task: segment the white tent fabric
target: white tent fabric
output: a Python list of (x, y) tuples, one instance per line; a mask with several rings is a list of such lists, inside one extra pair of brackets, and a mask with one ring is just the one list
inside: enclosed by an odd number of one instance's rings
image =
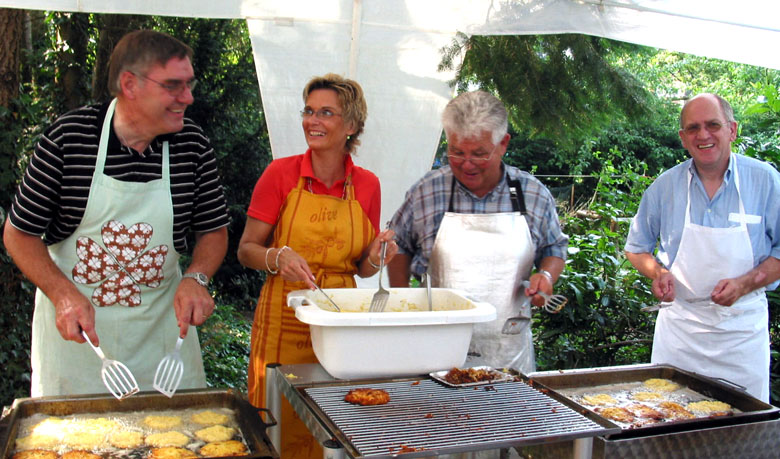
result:
[(581, 33), (772, 68), (780, 70), (780, 27), (776, 20), (780, 15), (780, 1), (743, 0), (738, 3), (724, 0), (273, 0), (170, 0), (163, 2), (148, 0), (0, 0), (0, 7), (82, 12), (140, 14), (221, 18), (245, 18), (248, 23), (274, 158), (301, 153), (306, 148), (300, 126), (301, 90), (310, 77), (332, 71), (358, 80), (365, 89), (370, 114), (356, 162), (378, 174), (383, 186), (383, 221), (388, 220), (402, 201), (405, 190), (430, 168), (441, 131), (438, 116), (453, 92), (447, 83), (454, 75), (438, 71), (439, 51), (460, 31), (469, 34), (520, 34)]

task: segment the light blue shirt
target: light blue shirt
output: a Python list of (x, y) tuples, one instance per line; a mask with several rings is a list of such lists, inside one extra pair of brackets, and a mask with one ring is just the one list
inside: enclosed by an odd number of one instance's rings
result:
[[(657, 247), (657, 260), (667, 268), (671, 266), (677, 254), (684, 224), (687, 201), (688, 170), (693, 174), (690, 186), (691, 212), (691, 223), (716, 228), (739, 226), (738, 222), (729, 221), (729, 213), (739, 213), (739, 197), (741, 196), (747, 216), (760, 216), (760, 222), (747, 224), (753, 252), (754, 267), (770, 256), (780, 259), (780, 173), (767, 163), (738, 154), (732, 154), (721, 186), (710, 201), (691, 159), (661, 174), (644, 193), (637, 214), (633, 219), (625, 247), (626, 251), (632, 253), (654, 253)], [(739, 170), (740, 193), (735, 189), (734, 172), (735, 163)], [(766, 287), (771, 290), (777, 287), (778, 281)]]

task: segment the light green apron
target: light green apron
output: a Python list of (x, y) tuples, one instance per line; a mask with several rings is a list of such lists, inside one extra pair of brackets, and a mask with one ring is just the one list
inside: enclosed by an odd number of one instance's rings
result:
[[(144, 183), (122, 182), (103, 174), (116, 99), (110, 105), (103, 124), (94, 174), (83, 219), (73, 235), (49, 247), (49, 252), (56, 264), (94, 305), (96, 326), (101, 348), (108, 358), (121, 361), (132, 371), (142, 391), (151, 390), (156, 367), (161, 359), (174, 348), (179, 332), (173, 305), (175, 292), (181, 280), (181, 272), (178, 265), (179, 254), (175, 251), (173, 241), (173, 211), (170, 183), (168, 142), (163, 145), (162, 179)], [(63, 340), (55, 325), (55, 307), (39, 289), (36, 293), (32, 332), (32, 375), (31, 396), (108, 393), (101, 379), (101, 361), (89, 345)], [(196, 329), (191, 327), (181, 349), (185, 370), (180, 389), (205, 387), (205, 376)]]

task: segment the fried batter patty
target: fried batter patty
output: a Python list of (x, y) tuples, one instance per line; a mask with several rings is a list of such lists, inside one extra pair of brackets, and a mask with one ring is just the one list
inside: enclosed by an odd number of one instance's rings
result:
[(690, 411), (704, 413), (710, 415), (724, 415), (731, 412), (731, 407), (729, 404), (719, 401), (705, 400), (703, 401), (688, 403), (687, 408)]
[(190, 440), (185, 434), (177, 431), (168, 431), (170, 432), (155, 433), (147, 436), (145, 440), (146, 444), (157, 447), (174, 446), (184, 446), (188, 444)]
[(202, 457), (216, 457), (239, 456), (244, 456), (248, 454), (245, 446), (242, 442), (235, 440), (231, 440), (227, 441), (208, 443), (199, 450)]
[(138, 431), (118, 431), (109, 435), (109, 443), (116, 448), (125, 449), (133, 449), (143, 444), (144, 438), (143, 433)]
[(666, 416), (672, 420), (690, 419), (695, 417), (694, 414), (687, 410), (681, 405), (675, 402), (668, 401), (664, 401), (660, 403), (659, 402), (659, 406)]
[(606, 407), (602, 408), (596, 408), (595, 411), (604, 417), (620, 422), (625, 423), (631, 423), (634, 419), (634, 415), (629, 411), (625, 408), (621, 407)]
[(143, 421), (145, 425), (149, 427), (154, 429), (165, 430), (169, 430), (181, 424), (181, 417), (177, 416), (168, 416), (150, 415), (145, 417)]
[(91, 452), (80, 450), (73, 450), (67, 452), (62, 455), (60, 459), (101, 459), (100, 455)]
[(387, 404), (390, 400), (390, 396), (386, 391), (381, 389), (360, 388), (349, 390), (344, 399), (346, 401), (353, 404), (364, 405), (378, 405)]
[(149, 459), (182, 459), (197, 458), (198, 456), (193, 452), (185, 448), (177, 447), (162, 447), (158, 448), (153, 448), (150, 452)]
[(663, 397), (660, 393), (656, 392), (642, 391), (632, 393), (631, 397), (635, 400), (642, 401), (654, 401), (663, 399)]
[(491, 372), (484, 369), (480, 369), (470, 368), (466, 369), (452, 368), (443, 377), (444, 380), (452, 384), (462, 384), (493, 380), (498, 378)]
[(649, 406), (639, 403), (635, 403), (626, 407), (628, 411), (629, 411), (637, 417), (643, 418), (647, 419), (660, 420), (664, 419), (664, 414), (661, 412)]
[(33, 449), (35, 450), (29, 450), (18, 452), (12, 456), (12, 459), (57, 459), (58, 455), (52, 451)]
[(191, 417), (192, 421), (203, 425), (214, 425), (225, 424), (229, 421), (229, 417), (225, 414), (219, 413), (212, 411), (208, 410), (206, 411), (198, 412)]
[(208, 443), (226, 441), (232, 439), (236, 432), (233, 428), (220, 425), (217, 425), (209, 427), (194, 432), (196, 437)]
[(614, 405), (618, 403), (616, 399), (609, 395), (604, 393), (593, 395), (583, 395), (582, 400), (585, 404), (592, 405), (601, 406), (610, 405)]
[(652, 378), (644, 381), (644, 385), (649, 388), (655, 391), (667, 392), (671, 392), (676, 390), (680, 388), (680, 385), (672, 381), (667, 379), (657, 378)]

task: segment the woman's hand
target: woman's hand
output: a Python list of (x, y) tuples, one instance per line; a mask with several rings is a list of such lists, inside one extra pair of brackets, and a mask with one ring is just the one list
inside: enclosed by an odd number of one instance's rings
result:
[(374, 274), (379, 270), (373, 266), (378, 267), (381, 259), (381, 248), (382, 242), (387, 242), (385, 253), (385, 258), (384, 262), (386, 266), (398, 252), (398, 247), (394, 240), (395, 233), (390, 228), (376, 235), (378, 236), (372, 241), (364, 252), (364, 256), (361, 261), (359, 270), (361, 277), (368, 277)]
[(278, 249), (272, 249), (277, 253), (273, 253), (279, 263), (275, 263), (278, 271), (278, 275), (288, 282), (305, 282), (311, 290), (315, 288), (314, 281), (315, 277), (312, 273), (308, 264), (304, 258), (298, 254), (291, 248), (285, 246)]

